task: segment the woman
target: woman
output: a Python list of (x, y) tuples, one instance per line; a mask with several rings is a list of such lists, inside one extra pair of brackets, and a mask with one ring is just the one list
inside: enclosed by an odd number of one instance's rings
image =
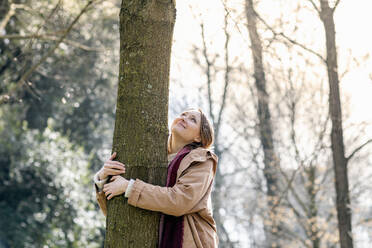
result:
[[(121, 176), (125, 171), (125, 165), (117, 161), (113, 161), (116, 152), (111, 157), (97, 173), (94, 178), (97, 191), (97, 199), (104, 214), (106, 215), (106, 201), (116, 196), (124, 193), (128, 200), (128, 204), (148, 210), (162, 212), (159, 229), (159, 247), (170, 248), (217, 247), (216, 225), (213, 219), (209, 202), (218, 159), (216, 155), (208, 149), (213, 144), (214, 132), (212, 126), (201, 110), (192, 109), (184, 112), (174, 120), (171, 126), (171, 133), (168, 139), (168, 161), (169, 161), (166, 186), (162, 187), (149, 184), (138, 179), (129, 181)], [(112, 176), (111, 180), (107, 183), (107, 176)]]

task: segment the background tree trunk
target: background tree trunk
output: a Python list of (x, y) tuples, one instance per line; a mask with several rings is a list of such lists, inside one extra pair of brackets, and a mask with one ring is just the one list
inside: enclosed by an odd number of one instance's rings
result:
[(329, 87), (329, 109), (332, 123), (331, 140), (333, 162), (335, 177), (336, 199), (336, 203), (340, 241), (341, 248), (353, 248), (352, 234), (351, 217), (349, 191), (347, 165), (347, 160), (345, 156), (342, 123), (342, 115), (340, 98), (339, 83), (338, 68), (335, 35), (335, 26), (333, 16), (335, 8), (330, 8), (328, 0), (320, 0), (320, 19), (322, 20), (325, 30), (327, 59), (326, 59)]
[[(123, 1), (120, 12), (120, 57), (119, 80), (115, 127), (113, 142), (113, 151), (118, 151), (118, 159), (126, 165), (126, 178), (137, 178), (153, 184), (164, 185), (166, 177), (168, 125), (167, 117), (168, 109), (168, 97), (170, 60), (172, 40), (176, 11), (174, 1)], [(157, 213), (128, 206), (126, 198), (118, 196), (108, 202), (108, 211), (105, 247), (157, 247), (159, 217)]]
[(271, 117), (269, 107), (269, 96), (266, 87), (265, 73), (263, 64), (262, 45), (256, 26), (256, 17), (252, 0), (246, 0), (246, 14), (248, 25), (248, 30), (251, 43), (251, 49), (253, 58), (255, 85), (257, 92), (257, 115), (259, 123), (259, 136), (263, 150), (264, 160), (264, 171), (263, 171), (266, 182), (268, 206), (269, 210), (268, 214), (268, 218), (265, 225), (265, 232), (267, 243), (267, 247), (280, 247), (278, 240), (279, 238), (277, 235), (280, 230), (280, 226), (277, 214), (275, 208), (276, 201), (279, 199), (279, 181), (277, 169), (279, 166), (279, 160), (275, 153), (274, 147), (272, 126), (271, 121)]

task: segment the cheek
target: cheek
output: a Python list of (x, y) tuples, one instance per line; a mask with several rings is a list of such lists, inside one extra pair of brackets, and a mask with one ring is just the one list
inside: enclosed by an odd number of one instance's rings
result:
[(196, 136), (200, 135), (200, 130), (196, 124), (195, 124), (193, 125), (192, 126), (192, 134), (194, 137), (198, 137)]

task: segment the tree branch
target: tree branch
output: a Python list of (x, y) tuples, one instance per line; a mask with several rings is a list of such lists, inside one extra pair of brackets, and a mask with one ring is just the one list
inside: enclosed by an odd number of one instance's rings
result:
[(13, 4), (11, 4), (9, 9), (7, 13), (4, 17), (2, 21), (0, 23), (0, 31), (4, 29), (5, 29), (6, 26), (10, 19), (15, 13), (15, 9), (13, 8)]
[(332, 8), (332, 12), (334, 12), (339, 4), (340, 2), (340, 0), (336, 0), (334, 7)]
[(219, 132), (221, 124), (221, 120), (223, 111), (225, 108), (226, 99), (228, 91), (228, 86), (230, 82), (230, 75), (229, 56), (229, 46), (230, 36), (227, 30), (228, 22), (228, 17), (229, 13), (227, 9), (228, 8), (225, 8), (224, 27), (224, 31), (226, 39), (224, 49), (225, 47), (225, 67), (224, 74), (225, 72), (224, 79), (224, 88), (222, 97), (222, 101), (218, 115), (217, 123), (216, 128), (216, 136), (219, 136)]
[(3, 19), (0, 23), (0, 31), (4, 29), (7, 25), (11, 17), (15, 14), (15, 10), (18, 9), (22, 8), (29, 11), (32, 11), (32, 9), (27, 6), (23, 4), (17, 4), (11, 3), (9, 7), (8, 13), (5, 15)]
[(88, 10), (89, 6), (93, 4), (94, 0), (90, 0), (75, 18), (64, 32), (62, 36), (58, 39), (54, 47), (53, 47), (35, 64), (23, 74), (21, 78), (17, 81), (16, 85), (11, 92), (9, 92), (4, 95), (0, 96), (0, 104), (6, 103), (8, 99), (12, 98), (9, 96), (14, 93), (17, 89), (23, 85), (28, 86), (26, 81), (33, 71), (37, 69), (49, 56), (51, 56), (58, 47), (67, 36), (73, 27), (78, 21), (83, 14)]
[(320, 14), (320, 10), (316, 5), (313, 0), (308, 0), (312, 5), (317, 12), (319, 14)]
[(372, 142), (372, 139), (370, 139), (358, 147), (346, 158), (347, 162), (358, 152), (365, 146)]
[[(60, 37), (56, 36), (56, 34), (60, 33), (64, 33), (64, 31), (60, 32), (58, 32), (55, 34), (54, 35), (50, 34), (43, 34), (45, 35), (39, 34), (20, 35), (16, 34), (4, 35), (0, 35), (0, 39), (32, 39), (47, 40), (58, 41)], [(75, 47), (88, 51), (104, 51), (103, 49), (99, 48), (90, 47), (85, 45), (71, 40), (65, 39), (63, 41), (68, 44), (69, 44), (74, 47)]]
[(209, 113), (212, 119), (214, 126), (216, 125), (216, 119), (213, 112), (213, 108), (212, 99), (211, 94), (212, 96), (211, 87), (212, 80), (211, 77), (211, 70), (212, 64), (208, 57), (207, 48), (205, 37), (204, 28), (204, 23), (201, 23), (200, 25), (201, 29), (201, 33), (203, 46), (203, 50), (202, 50), (205, 61), (207, 66), (206, 69), (205, 73), (207, 77), (208, 95), (208, 101), (209, 109)]
[(315, 51), (306, 47), (306, 46), (292, 39), (286, 35), (282, 32), (278, 33), (270, 26), (266, 23), (264, 19), (255, 11), (254, 12), (255, 14), (260, 21), (276, 36), (280, 36), (284, 38), (291, 43), (300, 47), (318, 57), (322, 62), (326, 63), (326, 59), (321, 55)]

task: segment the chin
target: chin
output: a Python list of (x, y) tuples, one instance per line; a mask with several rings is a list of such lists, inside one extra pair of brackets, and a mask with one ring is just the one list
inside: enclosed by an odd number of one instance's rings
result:
[(173, 136), (177, 138), (178, 139), (185, 141), (189, 139), (189, 137), (187, 137), (187, 135), (184, 130), (180, 130), (176, 128), (172, 130), (172, 132)]

